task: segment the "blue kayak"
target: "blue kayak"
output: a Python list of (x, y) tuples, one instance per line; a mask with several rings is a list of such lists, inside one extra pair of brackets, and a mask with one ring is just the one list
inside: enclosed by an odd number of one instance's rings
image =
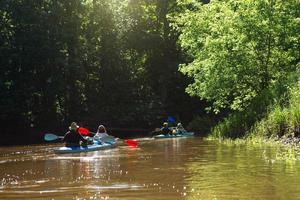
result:
[(154, 136), (154, 138), (158, 139), (163, 138), (172, 138), (187, 137), (192, 137), (194, 136), (194, 132), (184, 132), (186, 133), (176, 134), (170, 134), (166, 135), (162, 134)]
[(59, 154), (72, 153), (76, 153), (85, 152), (101, 150), (106, 149), (112, 148), (116, 147), (116, 142), (112, 143), (96, 144), (89, 145), (87, 146), (73, 147), (61, 147), (57, 149), (54, 150), (54, 153)]

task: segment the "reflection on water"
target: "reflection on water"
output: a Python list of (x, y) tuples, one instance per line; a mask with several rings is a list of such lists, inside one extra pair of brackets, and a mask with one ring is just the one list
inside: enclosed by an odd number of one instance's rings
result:
[(274, 157), (274, 149), (269, 148), (259, 149), (255, 149), (244, 146), (233, 146), (229, 147), (221, 144), (217, 144), (213, 146), (208, 146), (202, 145), (199, 150), (202, 149), (202, 153), (189, 161), (188, 165), (190, 176), (186, 181), (187, 181), (192, 191), (189, 195), (189, 199), (300, 199), (300, 189), (299, 185), (300, 181), (300, 168), (299, 163), (295, 165), (290, 165), (284, 162), (275, 162)]
[(116, 148), (99, 151), (75, 154), (55, 155), (52, 150), (60, 144), (11, 147), (1, 147), (0, 152), (0, 199), (129, 199), (243, 199), (300, 199), (300, 163), (288, 164), (284, 162), (274, 161), (274, 149), (268, 148), (253, 148), (245, 146), (227, 146), (219, 143), (204, 141), (200, 138), (171, 138), (158, 140), (146, 139), (139, 141), (138, 148), (133, 148), (123, 145)]

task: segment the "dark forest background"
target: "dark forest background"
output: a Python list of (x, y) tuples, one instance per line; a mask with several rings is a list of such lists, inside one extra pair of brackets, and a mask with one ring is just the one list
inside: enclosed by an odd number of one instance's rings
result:
[(204, 114), (205, 103), (186, 94), (185, 89), (191, 81), (178, 71), (178, 65), (184, 62), (186, 58), (177, 43), (178, 34), (170, 25), (170, 16), (181, 12), (181, 7), (171, 0), (38, 0), (0, 0), (0, 114), (2, 143), (37, 142), (45, 132), (64, 133), (72, 121), (76, 121), (81, 125), (94, 131), (100, 123), (106, 125), (108, 129), (119, 128), (150, 130), (160, 126), (170, 115), (187, 126), (193, 117)]

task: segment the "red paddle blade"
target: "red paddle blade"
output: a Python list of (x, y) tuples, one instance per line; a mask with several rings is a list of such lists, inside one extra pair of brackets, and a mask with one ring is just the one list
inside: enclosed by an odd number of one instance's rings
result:
[(88, 129), (81, 127), (79, 129), (78, 127), (78, 132), (82, 135), (84, 136), (88, 136), (90, 132)]
[(125, 141), (127, 144), (128, 145), (132, 147), (137, 147), (138, 144), (137, 141), (133, 140), (125, 140)]

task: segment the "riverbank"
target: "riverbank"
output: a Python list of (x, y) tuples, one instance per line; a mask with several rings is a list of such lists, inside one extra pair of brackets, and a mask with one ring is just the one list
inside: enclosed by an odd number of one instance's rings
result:
[(299, 155), (300, 149), (300, 84), (298, 80), (294, 84), (290, 84), (290, 88), (286, 86), (286, 92), (279, 91), (278, 93), (280, 85), (277, 85), (265, 92), (264, 94), (257, 98), (249, 108), (243, 111), (232, 113), (220, 122), (214, 127), (212, 129), (208, 137), (210, 139), (218, 139), (223, 140), (227, 143), (242, 143), (275, 146), (283, 149), (281, 159), (300, 159)]

